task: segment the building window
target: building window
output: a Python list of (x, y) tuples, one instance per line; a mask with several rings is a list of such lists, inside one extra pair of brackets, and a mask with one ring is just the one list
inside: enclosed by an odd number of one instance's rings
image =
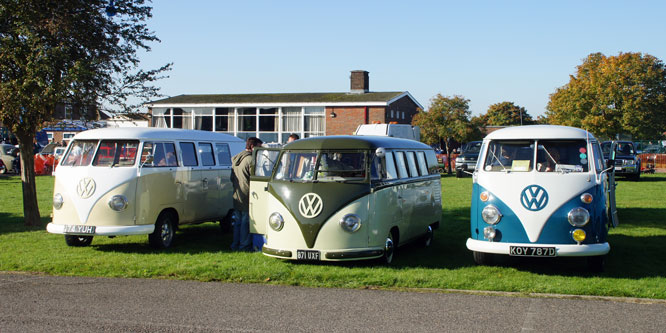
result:
[(231, 132), (232, 135), (234, 131), (234, 108), (215, 108), (215, 131), (220, 132)]
[(304, 137), (319, 136), (325, 135), (325, 107), (304, 107)]
[(300, 138), (303, 135), (302, 130), (302, 114), (303, 108), (299, 107), (283, 107), (282, 110), (282, 138), (281, 142), (286, 142), (290, 134), (298, 134)]
[(262, 141), (267, 142), (278, 142), (278, 125), (279, 121), (277, 108), (260, 108), (259, 111), (258, 121), (259, 137)]
[(213, 108), (194, 108), (193, 111), (195, 117), (194, 120), (194, 129), (198, 130), (213, 131)]
[(67, 103), (64, 107), (64, 118), (62, 119), (72, 120), (73, 118), (73, 109), (72, 105), (68, 104)]

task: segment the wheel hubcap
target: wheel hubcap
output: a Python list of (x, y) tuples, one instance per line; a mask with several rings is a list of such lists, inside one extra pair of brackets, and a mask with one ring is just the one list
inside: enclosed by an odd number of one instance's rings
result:
[(164, 223), (163, 225), (162, 223), (161, 233), (161, 237), (163, 241), (164, 244), (167, 245), (170, 243), (172, 236), (172, 230), (170, 226), (170, 223)]
[(392, 260), (393, 252), (394, 247), (392, 239), (389, 236), (386, 240), (385, 245), (385, 257), (387, 262), (389, 262)]

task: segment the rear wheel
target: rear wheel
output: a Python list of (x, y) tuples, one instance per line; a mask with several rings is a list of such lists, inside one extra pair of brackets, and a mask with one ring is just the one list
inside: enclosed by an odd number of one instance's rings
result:
[(495, 256), (494, 254), (481, 252), (473, 251), (473, 255), (474, 261), (477, 265), (485, 265), (490, 266), (494, 265), (495, 261)]
[(66, 243), (68, 246), (81, 247), (89, 246), (92, 242), (93, 236), (89, 236), (69, 235), (64, 235)]
[(223, 233), (227, 233), (231, 232), (232, 228), (232, 222), (233, 210), (230, 210), (224, 218), (219, 221), (220, 226), (221, 230)]
[(456, 172), (456, 177), (458, 178), (462, 178), (463, 176), (463, 174), (461, 170), (457, 169)]
[(155, 224), (155, 228), (154, 232), (149, 235), (149, 242), (150, 246), (156, 249), (163, 249), (167, 248), (171, 246), (175, 235), (175, 230), (176, 220), (173, 214), (169, 212), (162, 212), (158, 218)]

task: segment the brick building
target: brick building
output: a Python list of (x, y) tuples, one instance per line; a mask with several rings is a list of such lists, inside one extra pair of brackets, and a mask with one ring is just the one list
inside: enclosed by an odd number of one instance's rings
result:
[(411, 124), (412, 118), (422, 106), (407, 92), (373, 92), (369, 90), (369, 76), (367, 71), (352, 71), (350, 79), (350, 91), (337, 93), (313, 93), (182, 95), (155, 101), (148, 105), (152, 117), (151, 126), (159, 127), (196, 129), (228, 133), (244, 139), (251, 136), (256, 136), (267, 142), (286, 142), (288, 136), (293, 133), (297, 134), (301, 137), (350, 134), (361, 124), (393, 122), (403, 124)]

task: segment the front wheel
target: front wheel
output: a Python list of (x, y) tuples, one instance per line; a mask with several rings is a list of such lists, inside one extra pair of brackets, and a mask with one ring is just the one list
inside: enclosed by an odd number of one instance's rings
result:
[(485, 265), (490, 266), (494, 264), (495, 260), (495, 255), (491, 253), (487, 253), (474, 251), (473, 254), (474, 262), (478, 265)]
[(389, 232), (389, 233), (385, 241), (384, 253), (382, 257), (381, 256), (381, 260), (384, 264), (389, 265), (392, 263), (394, 257), (396, 244), (394, 244), (394, 237), (392, 232)]
[(432, 226), (429, 225), (427, 228), (426, 233), (423, 237), (423, 243), (422, 243), (425, 248), (430, 247), (434, 238), (434, 234)]
[(156, 249), (165, 249), (171, 246), (175, 235), (175, 218), (172, 213), (166, 212), (162, 212), (159, 216), (155, 224), (155, 228), (154, 232), (149, 235), (149, 242), (150, 246)]
[(594, 273), (600, 273), (604, 271), (605, 261), (605, 256), (601, 255), (603, 256), (592, 256), (587, 258), (588, 266), (589, 270)]
[(462, 178), (463, 176), (463, 175), (462, 171), (457, 169), (456, 172), (456, 178)]
[(79, 247), (83, 247), (88, 246), (92, 243), (93, 236), (89, 236), (69, 235), (64, 235), (67, 246)]

